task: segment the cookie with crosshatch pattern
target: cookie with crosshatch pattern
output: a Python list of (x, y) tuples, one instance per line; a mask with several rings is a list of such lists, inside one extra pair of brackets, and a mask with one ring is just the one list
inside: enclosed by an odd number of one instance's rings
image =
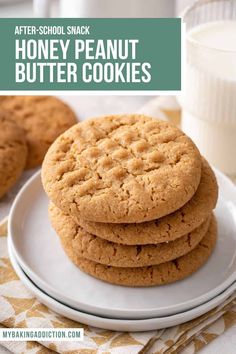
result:
[(211, 213), (214, 208), (215, 208), (218, 196), (218, 188), (216, 178), (213, 171), (207, 161), (202, 157), (202, 166), (201, 179), (197, 190), (192, 198), (181, 208), (170, 214), (158, 219), (142, 223), (121, 224), (103, 223), (94, 222), (86, 220), (80, 217), (75, 218), (76, 223), (89, 233), (93, 234), (104, 239), (117, 243), (128, 245), (145, 244), (154, 244), (164, 242), (172, 241), (190, 232), (201, 224)]
[(192, 141), (180, 130), (172, 124), (141, 115), (117, 115), (91, 119), (78, 124), (65, 132), (53, 143), (45, 157), (42, 169), (42, 180), (45, 191), (53, 202), (66, 213), (92, 221), (114, 223), (137, 223), (152, 220), (168, 214), (180, 208), (193, 196), (199, 184), (201, 175), (201, 157), (198, 150)]

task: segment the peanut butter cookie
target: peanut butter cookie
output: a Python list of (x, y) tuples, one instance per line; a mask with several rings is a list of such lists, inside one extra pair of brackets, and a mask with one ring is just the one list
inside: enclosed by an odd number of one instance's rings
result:
[(45, 154), (52, 143), (58, 136), (77, 122), (75, 115), (71, 109), (64, 103), (55, 97), (49, 96), (2, 96), (0, 99), (0, 108), (9, 112), (20, 127), (25, 131), (28, 148), (28, 156), (26, 164), (26, 168), (32, 168), (41, 165)]
[(200, 181), (201, 173), (201, 158), (198, 150), (192, 141), (185, 134), (172, 124), (140, 115), (118, 115), (88, 120), (76, 125), (63, 134), (53, 143), (45, 157), (42, 170), (42, 180), (46, 192), (54, 203), (66, 213), (92, 221), (108, 223), (138, 223), (155, 219), (171, 213), (183, 206), (195, 193)]
[(139, 286), (143, 287), (168, 284), (182, 279), (190, 275), (199, 269), (207, 260), (210, 256), (215, 246), (217, 233), (217, 227), (216, 220), (213, 218), (206, 234), (200, 243), (190, 252), (174, 260), (157, 265), (137, 268), (133, 267), (126, 268), (107, 266), (78, 256), (66, 241), (62, 243), (65, 251), (70, 259), (83, 271), (101, 280), (114, 284), (135, 287)]
[(55, 205), (51, 204), (49, 208), (49, 215), (53, 227), (62, 241), (63, 244), (67, 244), (67, 248), (71, 247), (72, 250), (76, 255), (93, 261), (99, 263), (116, 267), (140, 267), (159, 264), (175, 259), (189, 252), (197, 246), (207, 232), (210, 222), (211, 216), (205, 221), (199, 227), (188, 234), (170, 242), (166, 242), (154, 245), (141, 245), (131, 246), (123, 245), (107, 241), (86, 232), (84, 229), (77, 225), (71, 217), (66, 215), (58, 208)]
[(0, 114), (0, 198), (15, 184), (24, 169), (26, 161), (27, 155), (27, 149), (25, 136), (23, 130), (11, 119), (12, 115), (2, 111)]
[(153, 244), (163, 242), (172, 241), (190, 232), (201, 224), (209, 216), (216, 205), (218, 194), (218, 187), (214, 173), (206, 160), (202, 158), (202, 173), (200, 183), (196, 192), (192, 198), (181, 208), (176, 211), (157, 220), (137, 224), (121, 224), (101, 223), (93, 222), (77, 217), (76, 222), (87, 232), (113, 242), (129, 245)]

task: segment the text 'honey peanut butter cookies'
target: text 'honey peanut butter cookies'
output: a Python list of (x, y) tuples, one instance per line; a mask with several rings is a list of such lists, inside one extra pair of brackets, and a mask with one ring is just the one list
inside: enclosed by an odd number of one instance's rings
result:
[(66, 213), (92, 221), (118, 223), (130, 223), (148, 221), (164, 216), (180, 208), (193, 196), (199, 184), (201, 173), (201, 158), (198, 150), (190, 139), (172, 124), (140, 115), (121, 115), (93, 119), (77, 124), (59, 137), (50, 148), (44, 160), (42, 172), (42, 179), (45, 190), (53, 202)]
[(0, 99), (0, 109), (4, 109), (10, 113), (18, 125), (25, 131), (28, 148), (28, 156), (26, 164), (26, 168), (32, 168), (41, 165), (46, 152), (51, 144), (58, 136), (77, 122), (75, 115), (71, 109), (67, 105), (57, 98), (49, 96), (2, 96)]
[(20, 176), (25, 166), (27, 155), (27, 149), (24, 131), (16, 125), (16, 123), (10, 119), (11, 116), (5, 112), (0, 112), (0, 198), (13, 186)]
[(121, 224), (101, 223), (93, 222), (77, 217), (76, 222), (88, 232), (107, 240), (118, 243), (129, 245), (153, 244), (163, 242), (172, 241), (188, 233), (199, 226), (211, 213), (216, 205), (218, 194), (218, 187), (214, 173), (206, 160), (202, 158), (202, 173), (200, 183), (196, 192), (192, 198), (181, 208), (176, 211), (157, 220), (136, 224)]
[(143, 287), (148, 286), (162, 285), (180, 280), (190, 275), (199, 269), (207, 260), (210, 256), (215, 246), (217, 235), (217, 227), (215, 218), (212, 218), (210, 226), (206, 234), (197, 246), (190, 252), (172, 261), (152, 266), (135, 268), (133, 267), (126, 268), (107, 266), (81, 257), (77, 255), (68, 243), (62, 242), (62, 245), (69, 258), (83, 271), (101, 280), (114, 284), (135, 287), (139, 286)]
[(88, 233), (82, 228), (78, 226), (71, 217), (66, 215), (58, 208), (55, 205), (51, 204), (49, 208), (49, 214), (52, 225), (60, 238), (63, 244), (67, 244), (66, 248), (70, 248), (78, 256), (91, 260), (95, 262), (117, 267), (140, 267), (159, 264), (175, 259), (189, 252), (197, 246), (207, 232), (210, 223), (211, 217), (210, 217), (205, 221), (199, 227), (188, 234), (174, 241), (161, 243), (156, 245), (142, 245), (131, 246), (123, 245), (107, 241)]

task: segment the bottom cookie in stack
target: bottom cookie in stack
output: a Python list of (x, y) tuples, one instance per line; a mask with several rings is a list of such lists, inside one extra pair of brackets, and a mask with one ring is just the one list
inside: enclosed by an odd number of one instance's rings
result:
[(73, 218), (64, 214), (60, 209), (51, 204), (49, 208), (49, 214), (53, 226), (60, 238), (63, 248), (70, 259), (83, 271), (97, 278), (113, 284), (128, 286), (150, 286), (167, 284), (185, 278), (202, 266), (212, 253), (216, 240), (217, 228), (215, 219), (213, 215), (207, 218), (199, 227), (187, 234), (173, 241), (160, 243), (153, 245), (125, 245), (112, 242), (102, 239), (87, 232), (76, 223)]

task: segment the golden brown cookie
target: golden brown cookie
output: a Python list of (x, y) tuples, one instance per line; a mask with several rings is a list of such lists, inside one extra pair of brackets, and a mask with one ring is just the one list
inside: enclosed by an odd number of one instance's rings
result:
[(135, 287), (139, 286), (148, 287), (146, 286), (162, 285), (180, 280), (190, 275), (196, 271), (207, 261), (213, 250), (216, 242), (217, 230), (217, 226), (215, 218), (212, 218), (210, 226), (206, 234), (200, 243), (190, 252), (183, 256), (171, 261), (157, 265), (145, 267), (133, 268), (135, 267), (127, 268), (115, 267), (103, 265), (81, 257), (77, 256), (76, 252), (65, 242), (62, 243), (64, 249), (70, 259), (83, 271), (101, 280), (114, 284)]
[(101, 223), (91, 222), (78, 217), (76, 218), (76, 222), (89, 233), (110, 241), (127, 245), (146, 244), (151, 244), (163, 242), (172, 241), (190, 232), (196, 228), (210, 215), (216, 204), (218, 195), (218, 187), (214, 173), (205, 159), (202, 159), (202, 171), (201, 180), (197, 190), (193, 197), (181, 208), (173, 213), (156, 220), (138, 224), (121, 224)]
[(66, 213), (92, 221), (118, 223), (130, 223), (148, 221), (164, 216), (180, 208), (193, 196), (199, 184), (201, 173), (201, 158), (198, 150), (191, 140), (176, 127), (169, 123), (152, 119), (152, 118), (140, 115), (118, 115), (88, 120), (78, 124), (70, 129), (59, 137), (50, 148), (44, 160), (42, 171), (42, 180), (46, 192), (54, 203)]
[(131, 246), (123, 245), (107, 241), (88, 233), (82, 228), (77, 225), (71, 217), (66, 215), (58, 208), (54, 205), (50, 203), (49, 211), (49, 215), (53, 227), (64, 244), (67, 244), (67, 248), (71, 247), (71, 248), (76, 255), (93, 261), (99, 263), (116, 267), (140, 267), (159, 264), (175, 259), (191, 251), (202, 239), (206, 233), (210, 223), (211, 217), (209, 217), (199, 227), (188, 234), (174, 241), (167, 243), (166, 242), (155, 245)]
[(58, 136), (77, 122), (74, 112), (63, 102), (55, 97), (47, 96), (2, 96), (0, 99), (0, 109), (4, 109), (13, 115), (14, 119), (19, 126), (24, 129), (26, 136), (29, 153), (26, 164), (26, 168), (32, 168), (41, 165), (45, 154), (52, 143)]
[(10, 119), (12, 117), (7, 113), (2, 111), (0, 114), (0, 198), (14, 185), (20, 176), (24, 168), (26, 162), (27, 154), (27, 150), (26, 141), (25, 137), (24, 132), (14, 121)]

